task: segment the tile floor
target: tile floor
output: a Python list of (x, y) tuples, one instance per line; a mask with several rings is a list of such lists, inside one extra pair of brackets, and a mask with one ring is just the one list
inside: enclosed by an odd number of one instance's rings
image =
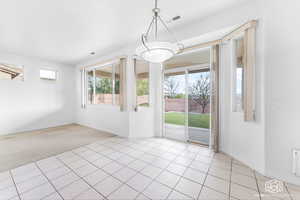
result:
[(101, 140), (101, 139), (114, 136), (112, 134), (87, 127), (75, 124), (66, 125), (44, 129), (13, 134), (2, 136), (0, 136), (0, 172), (14, 168), (31, 162), (36, 161), (71, 150), (80, 146), (89, 144), (95, 141)]
[(288, 199), (293, 200), (300, 199), (300, 187), (283, 183), (284, 190), (280, 193), (274, 194), (266, 192), (264, 188), (265, 182), (271, 179), (260, 175), (241, 163), (223, 154), (214, 154), (206, 148), (197, 145), (178, 142), (165, 139), (154, 138), (150, 139), (131, 140), (115, 137), (102, 139), (94, 143), (42, 160), (0, 173), (0, 199), (23, 200), (43, 199), (47, 200), (72, 199), (82, 200), (105, 199), (113, 200), (140, 199), (172, 199), (177, 200), (188, 199), (241, 200), (245, 199), (252, 200)]

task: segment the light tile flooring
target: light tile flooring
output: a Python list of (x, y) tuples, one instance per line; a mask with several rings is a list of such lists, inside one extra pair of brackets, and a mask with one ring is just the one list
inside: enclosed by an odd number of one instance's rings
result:
[(269, 179), (260, 175), (241, 163), (223, 154), (214, 154), (205, 147), (158, 138), (134, 140), (113, 137), (102, 139), (94, 143), (42, 160), (0, 173), (0, 199), (23, 200), (43, 199), (47, 200), (72, 199), (82, 200), (105, 199), (117, 200), (136, 199), (172, 199), (176, 200), (187, 199), (212, 199), (216, 200), (257, 199), (267, 200), (274, 199), (299, 199), (300, 189), (296, 186), (283, 183), (284, 191), (276, 194), (266, 192), (264, 188), (265, 184)]
[(2, 136), (0, 136), (0, 172), (21, 166), (30, 162), (36, 161), (71, 150), (80, 146), (89, 144), (95, 141), (101, 140), (101, 139), (114, 136), (112, 134), (87, 127), (75, 124), (66, 125), (44, 129)]

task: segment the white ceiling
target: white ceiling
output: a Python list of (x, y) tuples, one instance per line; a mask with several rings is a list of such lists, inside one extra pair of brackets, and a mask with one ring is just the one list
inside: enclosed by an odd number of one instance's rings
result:
[[(0, 3), (1, 10), (0, 15), (0, 51), (10, 53), (27, 56), (31, 56), (63, 63), (74, 64), (86, 59), (90, 56), (88, 52), (95, 51), (97, 56), (105, 53), (104, 52), (116, 50), (138, 41), (142, 32), (144, 32), (152, 16), (151, 9), (152, 9), (154, 0), (1, 0)], [(195, 19), (202, 18), (222, 10), (233, 6), (246, 0), (159, 0), (159, 6), (162, 11), (162, 16), (167, 20), (174, 16), (179, 15), (183, 17), (179, 20), (169, 25), (172, 26), (179, 26)]]

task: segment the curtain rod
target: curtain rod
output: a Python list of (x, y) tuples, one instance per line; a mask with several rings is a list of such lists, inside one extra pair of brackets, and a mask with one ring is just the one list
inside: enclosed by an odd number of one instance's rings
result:
[(252, 20), (240, 26), (224, 36), (221, 40), (223, 41), (221, 42), (225, 42), (233, 38), (237, 35), (246, 30), (253, 27), (256, 27), (258, 21), (256, 20)]
[(117, 62), (121, 59), (125, 59), (128, 57), (126, 56), (117, 56), (117, 57), (109, 59), (103, 61), (88, 65), (81, 67), (79, 68), (81, 69), (85, 69), (93, 67), (102, 66), (107, 65), (112, 63)]
[[(187, 47), (177, 54), (185, 53), (191, 50), (207, 47), (219, 44), (221, 44), (233, 38), (237, 35), (246, 30), (250, 28), (255, 27), (257, 26), (258, 20), (250, 20), (232, 31), (221, 38), (219, 39), (206, 42), (197, 44), (189, 47)], [(127, 58), (127, 56), (119, 56), (112, 59), (110, 59), (93, 64), (87, 65), (80, 68), (80, 69), (84, 69), (97, 66), (102, 65), (102, 66), (113, 62), (123, 58)]]
[(179, 54), (192, 50), (202, 48), (219, 44), (223, 43), (233, 38), (237, 35), (246, 30), (253, 27), (256, 27), (258, 20), (252, 20), (245, 23), (232, 31), (221, 38), (219, 39), (206, 42), (197, 44), (189, 47), (187, 47), (177, 54)]
[(223, 41), (221, 40), (214, 40), (212, 41), (211, 41), (203, 43), (198, 44), (188, 47), (185, 48), (180, 52), (178, 54), (184, 53), (188, 51), (195, 50), (193, 49), (198, 49), (207, 47), (219, 44)]

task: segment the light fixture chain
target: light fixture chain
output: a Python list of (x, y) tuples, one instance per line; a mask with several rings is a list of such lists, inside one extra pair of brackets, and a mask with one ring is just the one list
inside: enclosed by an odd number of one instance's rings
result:
[(147, 39), (148, 37), (149, 33), (151, 29), (151, 27), (152, 27), (155, 20), (155, 17), (153, 17), (151, 22), (147, 30), (147, 31), (145, 35)]
[(158, 6), (158, 0), (155, 0), (155, 8), (153, 9), (155, 20), (155, 40), (159, 39), (158, 38), (158, 15), (159, 17), (158, 13), (158, 9), (159, 11)]
[(156, 12), (155, 17), (155, 40), (157, 40), (158, 30), (158, 18), (157, 20), (158, 17)]
[(176, 37), (175, 36), (175, 35), (168, 27), (159, 15), (158, 17), (159, 19), (165, 28), (173, 38), (178, 45), (179, 43)]

